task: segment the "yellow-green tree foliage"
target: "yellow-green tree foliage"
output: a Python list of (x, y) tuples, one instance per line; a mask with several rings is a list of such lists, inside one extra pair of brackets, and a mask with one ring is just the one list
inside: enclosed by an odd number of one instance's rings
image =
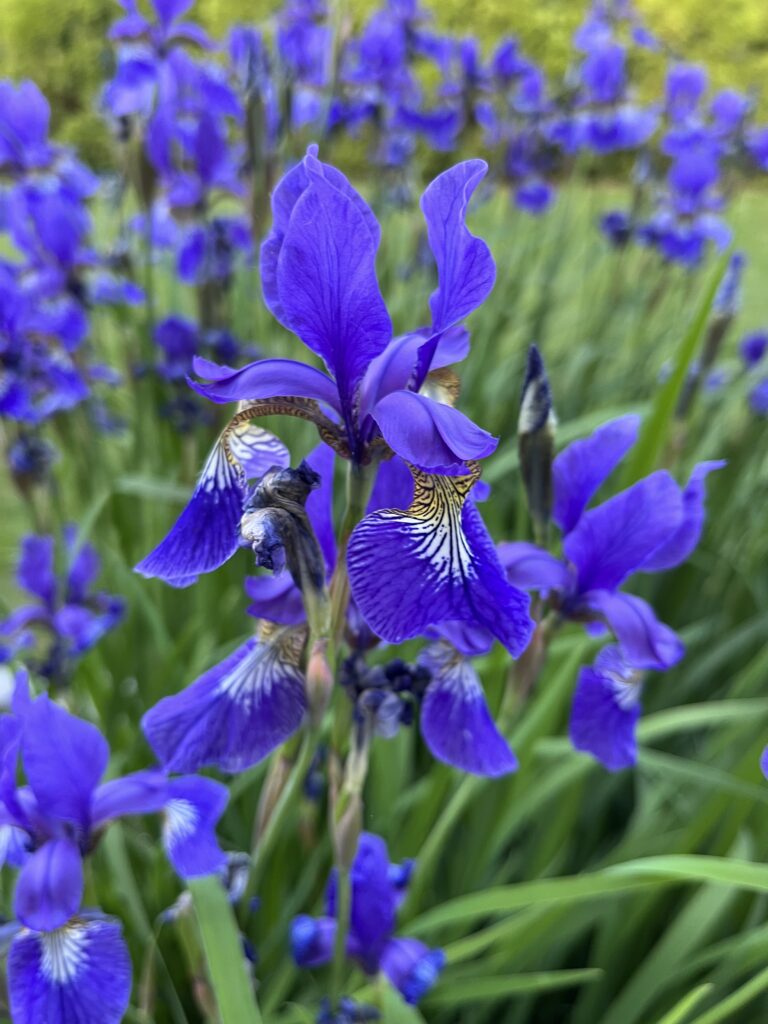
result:
[[(106, 40), (107, 26), (121, 12), (116, 0), (0, 0), (0, 75), (35, 78), (52, 102), (55, 130), (62, 137), (85, 146), (87, 156), (98, 164), (107, 159), (106, 138), (94, 109), (99, 86), (111, 67), (111, 49)], [(708, 0), (635, 0), (649, 27), (681, 57), (708, 65), (714, 85), (753, 88), (768, 96), (768, 0), (729, 0), (725, 5)], [(436, 25), (458, 34), (475, 33), (489, 49), (503, 34), (518, 35), (525, 51), (556, 75), (563, 72), (571, 58), (570, 38), (588, 6), (584, 0), (422, 0), (434, 9)], [(221, 34), (234, 22), (260, 22), (279, 4), (273, 0), (199, 0), (194, 14), (215, 34)], [(334, 0), (345, 5), (349, 21), (358, 22), (375, 6), (375, 0)], [(646, 82), (646, 92), (659, 86), (655, 80)]]

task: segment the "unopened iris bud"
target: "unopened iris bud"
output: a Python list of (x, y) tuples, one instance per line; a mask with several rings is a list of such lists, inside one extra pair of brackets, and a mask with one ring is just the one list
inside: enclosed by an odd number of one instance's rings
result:
[(314, 642), (308, 658), (306, 678), (310, 717), (313, 725), (319, 725), (328, 706), (333, 690), (334, 681), (327, 657), (328, 638), (321, 638)]
[(302, 594), (310, 630), (316, 636), (325, 636), (328, 632), (329, 605), (325, 582), (325, 564), (322, 552), (306, 512), (305, 505), (311, 491), (319, 485), (320, 477), (305, 461), (297, 468), (275, 468), (267, 472), (255, 489), (245, 509), (240, 526), (241, 536), (252, 547), (258, 565), (278, 571), (286, 566)]
[(552, 489), (551, 470), (554, 452), (554, 434), (557, 421), (553, 407), (550, 387), (542, 357), (536, 345), (530, 345), (518, 421), (518, 445), (521, 470), (531, 516), (537, 536), (545, 532), (550, 519), (552, 502)]

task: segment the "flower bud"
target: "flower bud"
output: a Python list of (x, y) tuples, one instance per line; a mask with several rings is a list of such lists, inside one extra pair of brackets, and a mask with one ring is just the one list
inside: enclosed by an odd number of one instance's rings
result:
[(329, 703), (333, 690), (334, 679), (327, 658), (328, 641), (326, 637), (314, 641), (309, 655), (306, 674), (310, 719), (313, 726), (318, 726), (322, 720)]
[(536, 345), (530, 345), (525, 380), (523, 385), (518, 422), (518, 443), (521, 471), (526, 492), (530, 514), (537, 534), (545, 532), (551, 515), (552, 497), (551, 469), (554, 452), (554, 434), (556, 423), (550, 388), (542, 357)]

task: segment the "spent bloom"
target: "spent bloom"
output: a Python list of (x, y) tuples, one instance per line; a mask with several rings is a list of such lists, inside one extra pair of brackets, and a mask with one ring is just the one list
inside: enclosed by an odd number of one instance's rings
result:
[[(406, 862), (401, 865), (390, 864), (385, 840), (364, 831), (360, 836), (356, 853), (351, 869), (351, 910), (346, 952), (369, 976), (383, 973), (409, 1004), (416, 1004), (432, 988), (444, 966), (445, 956), (442, 950), (429, 948), (416, 939), (394, 936), (397, 909), (404, 899), (414, 862)], [(329, 879), (325, 897), (326, 915), (317, 919), (303, 914), (293, 920), (291, 927), (291, 946), (294, 958), (300, 967), (315, 968), (331, 961), (337, 925), (336, 915), (337, 881), (335, 871)]]

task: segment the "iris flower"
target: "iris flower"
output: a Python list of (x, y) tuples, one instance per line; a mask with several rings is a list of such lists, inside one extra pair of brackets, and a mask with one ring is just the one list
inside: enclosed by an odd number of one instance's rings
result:
[(422, 201), (430, 243), (438, 267), (438, 286), (430, 298), (431, 326), (396, 339), (376, 278), (375, 259), (381, 232), (372, 212), (339, 171), (319, 161), (312, 146), (304, 160), (284, 176), (273, 196), (274, 226), (261, 248), (261, 271), (265, 300), (275, 316), (324, 361), (328, 372), (288, 359), (261, 359), (238, 371), (198, 359), (195, 368), (211, 383), (192, 385), (202, 394), (219, 403), (246, 402), (212, 453), (191, 501), (165, 541), (137, 567), (139, 572), (178, 584), (218, 567), (235, 552), (246, 493), (246, 471), (236, 434), (248, 430), (246, 421), (268, 413), (283, 413), (314, 421), (324, 441), (341, 455), (361, 465), (391, 450), (426, 471), (453, 471), (494, 451), (497, 441), (451, 406), (419, 392), (429, 372), (465, 357), (468, 337), (455, 326), (484, 300), (494, 283), (495, 267), (488, 247), (466, 229), (465, 216), (470, 197), (487, 170), (483, 161), (465, 161), (441, 175), (426, 189)]
[[(111, 821), (129, 814), (161, 813), (163, 820), (163, 846), (176, 871), (185, 878), (219, 871), (226, 861), (213, 831), (227, 801), (226, 788), (212, 780), (194, 776), (170, 778), (158, 770), (145, 770), (101, 783), (110, 753), (106, 742), (96, 727), (72, 715), (44, 695), (32, 700), (24, 676), (17, 681), (12, 714), (0, 717), (0, 850), (2, 861), (20, 869), (13, 903), (17, 922), (9, 953), (9, 992), (14, 1022), (77, 1020), (89, 1024), (120, 1021), (130, 990), (130, 966), (118, 925), (81, 909), (84, 890), (83, 862)], [(16, 782), (19, 758), (27, 783)]]
[(591, 754), (612, 772), (636, 764), (637, 755), (636, 726), (641, 713), (642, 673), (627, 663), (617, 645), (608, 645), (597, 656), (594, 665), (582, 668), (579, 674), (571, 712), (569, 729), (571, 741), (575, 749)]
[(610, 422), (597, 429), (590, 437), (574, 442), (558, 455), (553, 464), (554, 520), (563, 531), (563, 560), (529, 543), (521, 542), (501, 544), (499, 554), (512, 584), (556, 595), (558, 610), (563, 617), (584, 621), (604, 621), (613, 630), (624, 657), (635, 668), (668, 669), (683, 656), (683, 646), (676, 633), (657, 619), (651, 606), (644, 600), (619, 589), (626, 580), (637, 572), (653, 573), (666, 571), (686, 561), (698, 542), (704, 525), (705, 479), (710, 472), (726, 464), (720, 460), (697, 464), (685, 488), (681, 489), (667, 471), (657, 471), (594, 508), (587, 508), (592, 497), (636, 441), (640, 418), (630, 415)]
[[(445, 963), (443, 950), (430, 949), (418, 940), (394, 936), (397, 909), (403, 901), (414, 863), (390, 864), (386, 844), (379, 836), (363, 832), (360, 837), (357, 852), (351, 868), (351, 912), (346, 954), (358, 963), (367, 974), (375, 975), (381, 971), (400, 992), (406, 1002), (416, 1005), (435, 983)], [(336, 927), (336, 876), (334, 871), (326, 889), (326, 916), (315, 918), (304, 915), (295, 918), (291, 926), (291, 945), (294, 958), (300, 967), (313, 968), (329, 962), (332, 958)]]

